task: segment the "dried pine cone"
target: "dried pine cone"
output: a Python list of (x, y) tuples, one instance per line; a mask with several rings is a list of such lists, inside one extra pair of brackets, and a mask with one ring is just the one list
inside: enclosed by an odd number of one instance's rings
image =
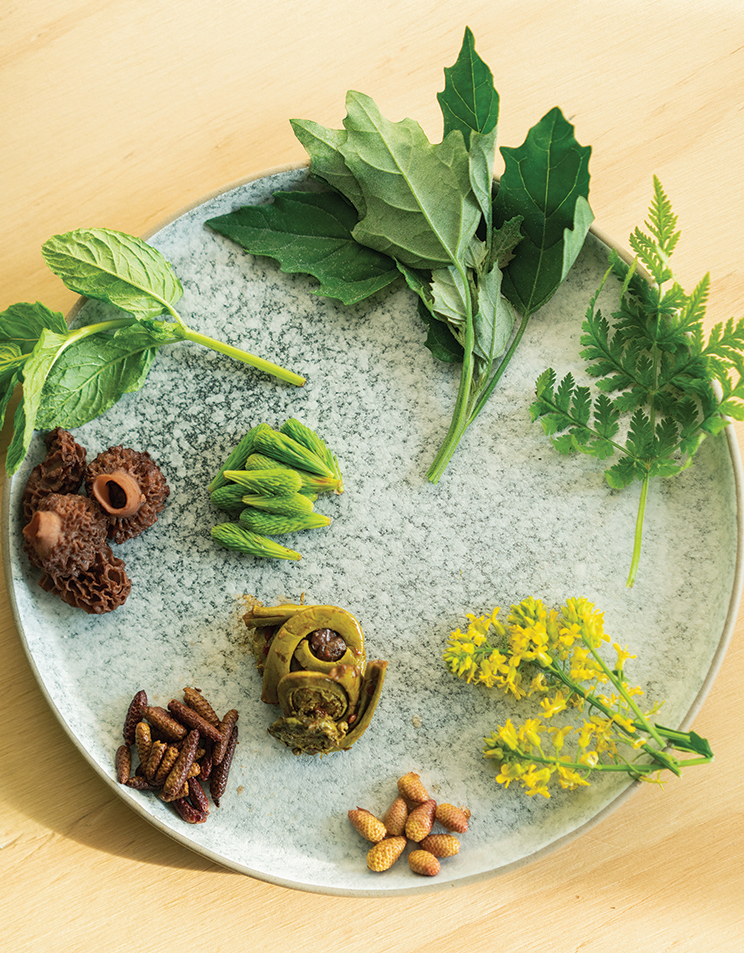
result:
[(28, 524), (36, 509), (40, 500), (52, 493), (76, 493), (82, 485), (86, 464), (86, 449), (76, 443), (70, 432), (57, 427), (44, 437), (47, 448), (46, 458), (32, 470), (22, 496), (24, 522)]
[(33, 565), (52, 575), (75, 575), (91, 566), (97, 553), (105, 545), (107, 525), (98, 506), (87, 498), (78, 494), (66, 494), (52, 493), (40, 499), (30, 520), (23, 529), (24, 549)]
[(140, 452), (118, 445), (100, 454), (86, 468), (84, 480), (87, 494), (100, 504), (108, 521), (108, 537), (118, 544), (135, 537), (154, 524), (163, 508), (170, 491), (162, 472), (146, 451)]
[(104, 544), (103, 548), (96, 552), (93, 564), (87, 569), (74, 576), (53, 576), (46, 572), (39, 582), (41, 588), (58, 596), (67, 604), (81, 609), (90, 614), (102, 614), (116, 609), (125, 602), (131, 590), (131, 582), (126, 573), (124, 561), (116, 557), (108, 545)]

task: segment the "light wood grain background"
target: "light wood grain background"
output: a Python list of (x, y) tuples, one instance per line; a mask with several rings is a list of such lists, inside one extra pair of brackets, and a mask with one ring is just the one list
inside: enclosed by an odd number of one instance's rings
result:
[[(5, 0), (0, 5), (0, 308), (29, 299), (66, 312), (76, 300), (43, 265), (39, 246), (53, 233), (96, 224), (142, 235), (207, 193), (256, 172), (305, 159), (287, 121), (297, 116), (339, 126), (347, 88), (370, 93), (390, 119), (417, 118), (434, 140), (442, 131), (435, 95), (469, 25), (501, 95), (500, 144), (519, 145), (531, 124), (556, 104), (575, 125), (578, 141), (593, 145), (591, 201), (600, 229), (622, 242), (647, 209), (653, 173), (658, 174), (673, 202), (684, 235), (674, 260), (686, 288), (711, 271), (710, 323), (743, 314), (744, 7), (739, 0), (487, 0), (342, 0), (269, 3), (260, 0)], [(744, 910), (744, 774), (742, 766), (741, 688), (744, 678), (741, 617), (720, 674), (694, 725), (716, 750), (716, 763), (660, 789), (644, 787), (610, 818), (570, 845), (512, 874), (436, 895), (390, 900), (324, 897), (266, 885), (218, 867), (159, 834), (115, 797), (82, 760), (43, 699), (23, 653), (3, 589), (0, 593), (0, 697), (5, 715), (0, 762), (0, 947), (15, 953), (200, 949), (210, 953), (256, 950), (364, 950), (401, 953), (621, 950), (655, 953), (740, 952)]]

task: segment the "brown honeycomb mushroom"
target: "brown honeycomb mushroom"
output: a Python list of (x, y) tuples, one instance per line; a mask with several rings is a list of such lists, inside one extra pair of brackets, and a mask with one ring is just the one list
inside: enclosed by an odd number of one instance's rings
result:
[(97, 456), (86, 468), (84, 479), (87, 495), (99, 504), (108, 522), (108, 537), (118, 544), (135, 537), (154, 524), (163, 508), (170, 491), (162, 472), (146, 451), (136, 451), (119, 445), (111, 448)]
[(95, 503), (81, 495), (52, 493), (40, 499), (31, 518), (22, 531), (24, 539), (24, 549), (32, 564), (48, 573), (58, 575), (75, 575), (91, 566), (97, 553), (106, 544), (107, 524)]
[(22, 496), (24, 523), (29, 523), (41, 499), (53, 493), (76, 493), (82, 485), (86, 466), (86, 450), (75, 441), (70, 432), (57, 427), (45, 436), (47, 451), (45, 459), (32, 470)]
[(38, 583), (42, 589), (56, 595), (69, 605), (83, 610), (89, 614), (103, 614), (119, 608), (126, 600), (131, 590), (131, 582), (125, 570), (124, 561), (115, 556), (109, 546), (104, 544), (103, 548), (97, 551), (93, 562), (88, 568), (74, 576), (62, 576), (45, 573)]

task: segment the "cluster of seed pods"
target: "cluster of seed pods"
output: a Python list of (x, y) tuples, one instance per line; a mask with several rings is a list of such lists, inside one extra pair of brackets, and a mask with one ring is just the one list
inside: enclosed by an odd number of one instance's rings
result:
[[(232, 708), (221, 719), (198, 689), (185, 687), (183, 702), (173, 698), (166, 708), (150, 705), (145, 690), (137, 692), (129, 706), (123, 729), (124, 744), (118, 747), (115, 761), (118, 781), (136, 790), (155, 790), (161, 800), (172, 805), (182, 819), (193, 824), (205, 822), (209, 814), (209, 801), (205, 789), (206, 785), (217, 808), (224, 793), (238, 738), (238, 711)], [(138, 754), (139, 763), (133, 772), (133, 750)]]
[[(379, 818), (366, 809), (358, 807), (348, 812), (350, 823), (360, 835), (373, 844), (367, 855), (367, 868), (376, 872), (388, 870), (400, 859), (410, 842), (413, 848), (408, 854), (409, 868), (420, 876), (435, 876), (441, 871), (441, 859), (453, 856), (459, 852), (460, 840), (454, 835), (464, 833), (469, 827), (470, 810), (447, 803), (438, 803), (430, 796), (419, 775), (409, 771), (397, 781), (398, 795), (383, 816)], [(436, 823), (442, 828), (441, 833), (435, 830)]]

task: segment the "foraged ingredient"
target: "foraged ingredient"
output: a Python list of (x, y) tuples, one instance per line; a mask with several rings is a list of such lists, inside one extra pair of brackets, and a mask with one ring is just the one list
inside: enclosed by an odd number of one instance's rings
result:
[[(366, 809), (358, 807), (347, 813), (353, 827), (364, 839), (373, 843), (367, 854), (367, 866), (371, 871), (380, 872), (390, 869), (405, 852), (407, 845), (411, 844), (408, 860), (411, 871), (421, 876), (436, 876), (441, 870), (441, 859), (459, 854), (460, 842), (449, 830), (442, 832), (434, 830), (436, 822), (447, 828), (445, 821), (455, 813), (464, 820), (464, 827), (460, 822), (461, 833), (467, 829), (470, 810), (464, 807), (456, 808), (451, 804), (439, 805), (429, 795), (418, 773), (409, 772), (397, 780), (398, 795), (382, 816), (382, 820)], [(447, 808), (440, 815), (440, 807)]]
[(164, 507), (170, 491), (163, 473), (147, 451), (138, 451), (118, 445), (98, 455), (86, 468), (84, 481), (88, 496), (96, 500), (109, 523), (108, 536), (119, 545), (135, 537), (154, 524)]
[(528, 133), (522, 147), (501, 149), (505, 167), (497, 188), (494, 184), (494, 157), (500, 101), (490, 69), (476, 53), (473, 35), (467, 28), (456, 63), (445, 70), (445, 89), (437, 95), (444, 123), (442, 143), (431, 144), (419, 124), (410, 119), (393, 123), (384, 117), (371, 97), (349, 91), (344, 129), (336, 130), (305, 120), (292, 121), (293, 130), (310, 156), (313, 191), (276, 192), (269, 205), (242, 207), (206, 223), (253, 254), (274, 257), (285, 272), (304, 272), (320, 280), (319, 292), (349, 304), (364, 300), (402, 275), (418, 299), (418, 311), (428, 330), (426, 345), (437, 359), (461, 365), (460, 384), (450, 428), (426, 475), (436, 484), (465, 431), (480, 413), (513, 355), (530, 318), (552, 297), (577, 259), (593, 217), (588, 202), (590, 148), (580, 146), (559, 108), (551, 109)]
[[(238, 711), (232, 708), (221, 720), (198, 689), (187, 687), (183, 689), (183, 702), (173, 698), (166, 709), (149, 705), (146, 692), (140, 689), (133, 698), (124, 721), (122, 745), (116, 750), (115, 763), (118, 782), (139, 790), (157, 791), (161, 800), (172, 805), (181, 818), (191, 824), (206, 822), (209, 812), (208, 790), (215, 806), (219, 807), (225, 792), (238, 737)], [(132, 772), (135, 752), (139, 762)]]
[[(456, 677), (492, 688), (500, 688), (518, 700), (534, 698), (539, 701), (522, 724), (514, 724), (510, 718), (486, 739), (483, 754), (500, 766), (496, 781), (507, 788), (513, 780), (530, 796), (550, 797), (550, 784), (570, 791), (589, 784), (593, 773), (625, 773), (633, 779), (657, 782), (665, 769), (679, 777), (685, 767), (710, 763), (714, 756), (707, 741), (692, 731), (684, 732), (665, 727), (651, 720), (663, 703), (659, 702), (644, 712), (636, 699), (644, 693), (640, 687), (628, 684), (624, 670), (626, 660), (636, 658), (605, 632), (603, 615), (585, 598), (570, 598), (558, 609), (548, 609), (540, 600), (529, 597), (510, 608), (505, 626), (498, 620), (499, 608), (489, 616), (468, 616), (468, 630), (452, 632), (444, 652), (445, 664)], [(607, 662), (600, 653), (604, 643), (611, 643), (616, 659)], [(669, 749), (690, 755), (681, 759), (670, 753)]]
[(347, 611), (336, 606), (293, 604), (264, 606), (255, 601), (242, 618), (253, 633), (253, 650), (258, 670), (262, 677), (262, 702), (280, 706), (283, 714), (268, 729), (270, 734), (286, 745), (296, 754), (322, 755), (347, 750), (358, 741), (369, 725), (380, 698), (388, 662), (367, 660), (363, 633), (358, 621)]
[(331, 518), (315, 511), (314, 503), (320, 493), (340, 494), (343, 490), (343, 482), (337, 458), (315, 431), (291, 417), (278, 431), (265, 423), (255, 426), (240, 440), (209, 485), (211, 503), (238, 518), (238, 522), (222, 522), (211, 529), (212, 538), (225, 548), (261, 558), (300, 560), (301, 554), (268, 538), (328, 526)]
[[(10, 398), (19, 386), (23, 392), (15, 414), (13, 437), (7, 452), (6, 471), (12, 476), (26, 455), (34, 429), (73, 428), (100, 416), (125, 394), (141, 389), (159, 347), (182, 341), (195, 342), (295, 385), (303, 385), (304, 377), (188, 328), (174, 307), (184, 292), (180, 280), (161, 253), (139, 238), (106, 228), (81, 229), (52, 237), (42, 247), (43, 258), (68, 288), (82, 295), (106, 302), (123, 312), (119, 316), (70, 330), (61, 313), (51, 311), (40, 303), (16, 303), (0, 314), (0, 427)], [(174, 320), (157, 320), (164, 313)]]
[(23, 529), (24, 549), (31, 563), (51, 575), (74, 575), (91, 567), (96, 553), (104, 546), (107, 536), (107, 524), (99, 508), (95, 503), (82, 495), (70, 493), (66, 494), (53, 493), (40, 499), (32, 516)]
[[(148, 454), (119, 446), (110, 448), (86, 466), (87, 453), (68, 432), (58, 428), (46, 436), (47, 457), (33, 469), (22, 495), (24, 549), (31, 563), (45, 573), (39, 582), (41, 588), (57, 596), (67, 604), (93, 614), (107, 613), (121, 606), (131, 593), (131, 583), (122, 560), (112, 553), (107, 538), (121, 544), (155, 523), (169, 494), (169, 489), (161, 470)], [(54, 492), (55, 487), (70, 489), (67, 493)], [(87, 497), (77, 491), (85, 487)]]
[(45, 459), (33, 468), (23, 492), (22, 500), (24, 523), (29, 523), (41, 499), (54, 493), (63, 494), (77, 493), (82, 486), (87, 460), (86, 449), (78, 444), (69, 432), (60, 428), (56, 428), (45, 435), (44, 441), (47, 449)]
[[(629, 267), (614, 250), (610, 250), (610, 266), (589, 305), (582, 327), (581, 346), (588, 373), (597, 380), (598, 395), (593, 399), (590, 388), (578, 385), (570, 372), (556, 385), (556, 372), (550, 367), (536, 380), (536, 399), (531, 408), (532, 419), (539, 419), (557, 451), (567, 454), (577, 451), (605, 460), (618, 451), (619, 460), (604, 472), (610, 488), (620, 489), (640, 480), (641, 490), (633, 550), (627, 584), (633, 586), (640, 561), (645, 508), (651, 478), (673, 476), (691, 466), (695, 453), (706, 436), (719, 434), (731, 419), (744, 420), (744, 319), (715, 325), (706, 339), (704, 324), (710, 280), (707, 274), (690, 294), (685, 293), (673, 276), (669, 261), (680, 237), (675, 214), (658, 178), (654, 177), (654, 195), (645, 224), (648, 234), (637, 227), (628, 239), (636, 260)], [(622, 281), (619, 309), (609, 322), (597, 306), (598, 296), (611, 273)], [(636, 272), (639, 263), (649, 272), (648, 280)], [(620, 421), (630, 415), (623, 435)]]

